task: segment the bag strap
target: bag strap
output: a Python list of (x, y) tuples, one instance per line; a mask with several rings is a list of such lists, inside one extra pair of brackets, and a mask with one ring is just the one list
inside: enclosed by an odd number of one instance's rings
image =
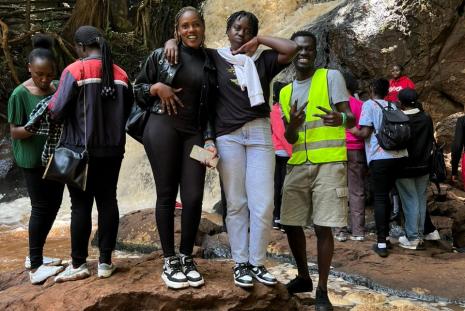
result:
[[(86, 103), (86, 96), (85, 83), (83, 83), (83, 103), (84, 121), (84, 138), (85, 148), (83, 152), (86, 153), (87, 153), (87, 119), (86, 115), (87, 111), (86, 110), (87, 106)], [(81, 58), (82, 69), (81, 76), (81, 80), (84, 80), (84, 73), (85, 71), (84, 62)]]
[(377, 100), (373, 99), (372, 99), (381, 109), (382, 111), (386, 110), (384, 108)]
[(84, 116), (84, 123), (85, 147), (84, 152), (87, 152), (87, 119), (86, 115), (87, 111), (86, 112), (87, 107), (86, 102), (86, 97), (85, 82), (83, 85), (83, 90), (84, 96), (83, 100)]

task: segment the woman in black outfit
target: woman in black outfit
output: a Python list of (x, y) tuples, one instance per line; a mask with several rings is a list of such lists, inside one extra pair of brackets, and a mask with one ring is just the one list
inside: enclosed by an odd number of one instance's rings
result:
[(125, 71), (113, 62), (110, 48), (101, 31), (93, 26), (80, 26), (74, 37), (76, 51), (80, 59), (66, 67), (62, 74), (57, 91), (48, 104), (52, 120), (63, 122), (63, 131), (59, 144), (80, 153), (87, 148), (89, 159), (88, 164), (87, 185), (85, 191), (73, 186), (68, 186), (71, 200), (71, 234), (72, 262), (67, 269), (55, 278), (56, 282), (72, 281), (88, 277), (90, 273), (86, 263), (89, 240), (92, 228), (92, 208), (95, 199), (98, 212), (98, 242), (100, 254), (97, 274), (99, 278), (109, 278), (116, 268), (111, 259), (116, 242), (119, 220), (119, 213), (116, 195), (119, 172), (125, 149), (125, 125), (134, 99), (131, 85)]
[[(135, 81), (135, 94), (138, 105), (145, 108), (150, 107), (151, 114), (146, 125), (143, 137), (143, 143), (152, 168), (157, 192), (156, 211), (156, 221), (165, 258), (162, 278), (168, 287), (177, 289), (191, 286), (196, 287), (204, 284), (203, 278), (198, 271), (192, 258), (192, 252), (201, 215), (205, 173), (205, 165), (189, 157), (194, 145), (203, 146), (212, 152), (212, 158), (217, 155), (213, 142), (213, 135), (209, 125), (209, 108), (208, 99), (212, 89), (215, 88), (215, 70), (203, 48), (205, 26), (204, 19), (194, 7), (185, 7), (178, 12), (175, 19), (175, 30), (182, 63), (171, 66), (164, 58), (162, 49), (155, 50), (147, 59)], [(183, 206), (181, 222), (182, 230), (179, 256), (175, 254), (174, 237), (174, 209), (179, 186)]]

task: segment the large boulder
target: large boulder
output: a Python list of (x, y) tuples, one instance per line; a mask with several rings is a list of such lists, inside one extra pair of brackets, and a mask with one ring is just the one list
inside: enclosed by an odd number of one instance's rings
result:
[[(285, 287), (281, 284), (272, 287), (256, 283), (254, 287), (247, 291), (234, 285), (231, 273), (232, 262), (218, 261), (197, 260), (198, 268), (206, 280), (205, 286), (200, 289), (169, 290), (160, 278), (163, 261), (158, 254), (154, 254), (140, 259), (124, 260), (118, 261), (118, 269), (112, 277), (104, 280), (98, 279), (95, 275), (83, 280), (59, 284), (55, 284), (51, 278), (42, 286), (30, 285), (26, 272), (12, 272), (0, 274), (0, 280), (10, 280), (10, 283), (3, 283), (0, 293), (0, 310), (20, 311), (27, 310), (88, 310), (238, 310), (301, 310), (297, 301), (289, 296)], [(91, 271), (95, 271), (97, 263), (93, 262), (90, 266)]]
[[(116, 250), (135, 251), (143, 253), (148, 253), (162, 249), (157, 228), (155, 222), (155, 213), (154, 209), (145, 209), (129, 213), (121, 218), (120, 220), (116, 245)], [(213, 235), (222, 232), (221, 216), (203, 212), (196, 238), (196, 245), (201, 245), (205, 235)], [(175, 240), (176, 245), (179, 245), (181, 234), (181, 210), (175, 210), (175, 224), (174, 228)], [(98, 230), (92, 241), (92, 245), (98, 245)]]
[[(433, 202), (430, 206), (430, 210), (432, 215), (439, 216), (443, 216), (442, 221), (434, 224), (444, 227), (449, 227), (452, 231), (446, 230), (442, 232), (447, 236), (446, 232), (449, 231), (451, 235), (449, 238), (452, 238), (454, 246), (460, 248), (465, 248), (465, 192), (458, 189), (449, 189), (447, 196), (447, 200), (443, 202)], [(449, 224), (445, 226), (440, 225), (444, 224), (445, 218), (449, 218), (452, 223), (452, 225)], [(439, 218), (435, 219), (439, 221)], [(445, 228), (441, 228), (444, 230)]]
[(435, 137), (438, 143), (445, 146), (444, 151), (449, 153), (451, 145), (454, 140), (456, 123), (458, 118), (465, 114), (462, 112), (458, 112), (441, 119), (436, 125)]
[[(432, 115), (434, 120), (438, 121), (451, 114), (462, 111), (465, 104), (465, 55), (463, 51), (465, 47), (465, 18), (461, 17), (465, 4), (465, 0), (455, 0), (445, 1), (435, 0), (429, 1), (379, 0), (353, 0), (344, 2), (336, 8), (305, 27), (317, 35), (318, 41), (317, 65), (338, 69), (344, 72), (352, 72), (361, 82), (362, 89), (366, 92), (361, 96), (367, 97), (367, 84), (375, 77), (390, 77), (391, 65), (398, 64), (405, 66), (405, 73), (409, 75), (416, 84), (425, 107)], [(291, 80), (293, 75), (291, 67), (282, 79)]]

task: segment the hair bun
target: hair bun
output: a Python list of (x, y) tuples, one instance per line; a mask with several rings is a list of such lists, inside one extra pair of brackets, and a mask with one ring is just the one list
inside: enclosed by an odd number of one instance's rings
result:
[(51, 50), (53, 48), (54, 44), (53, 38), (47, 35), (38, 33), (40, 34), (35, 34), (32, 38), (32, 43), (33, 49), (40, 48)]

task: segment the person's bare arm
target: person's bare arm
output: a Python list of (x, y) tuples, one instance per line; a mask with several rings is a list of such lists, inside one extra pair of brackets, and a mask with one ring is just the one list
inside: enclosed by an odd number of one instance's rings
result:
[[(352, 113), (349, 106), (348, 102), (341, 102), (336, 104), (336, 111), (329, 110), (321, 106), (317, 106), (317, 108), (326, 114), (314, 114), (314, 116), (322, 118), (325, 125), (327, 126), (331, 126), (335, 127), (340, 126), (344, 126), (347, 128), (351, 128), (355, 126), (355, 118)], [(346, 116), (344, 125), (344, 120), (343, 112)]]
[(290, 119), (287, 123), (284, 119), (285, 127), (285, 133), (284, 135), (289, 144), (293, 144), (297, 142), (298, 138), (298, 128), (301, 126), (305, 119), (305, 108), (307, 104), (306, 102), (301, 108), (297, 109), (297, 99), (291, 107), (290, 114)]
[(26, 139), (32, 136), (33, 134), (27, 131), (24, 127), (25, 126), (17, 126), (13, 124), (10, 124), (10, 130), (11, 136), (13, 139), (17, 139), (21, 140), (22, 139)]
[(372, 133), (373, 131), (373, 127), (367, 126), (361, 126), (361, 127), (359, 130), (357, 127), (353, 127), (349, 129), (349, 132), (358, 137), (364, 138), (365, 139), (369, 137)]
[(294, 41), (282, 38), (267, 36), (256, 36), (236, 50), (231, 52), (234, 54), (245, 53), (250, 56), (254, 54), (260, 44), (262, 44), (278, 52), (278, 64), (289, 64), (292, 60), (296, 54), (298, 49), (297, 45)]

